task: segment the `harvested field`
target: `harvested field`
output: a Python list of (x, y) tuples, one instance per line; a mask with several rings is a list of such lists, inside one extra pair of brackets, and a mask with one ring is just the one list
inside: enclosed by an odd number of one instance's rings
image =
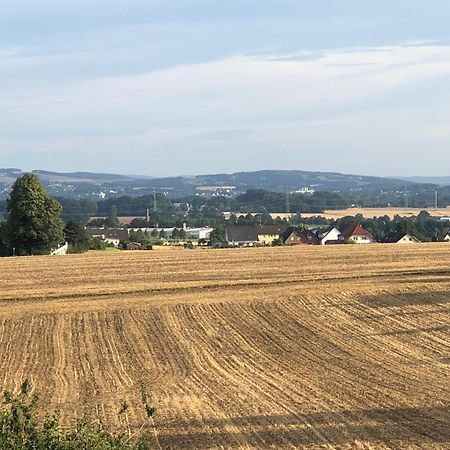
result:
[(131, 406), (129, 421), (133, 429), (141, 426), (140, 384), (145, 383), (158, 410), (154, 425), (160, 448), (450, 448), (450, 247), (446, 244), (424, 244), (402, 247), (388, 245), (207, 250), (173, 250), (162, 252), (131, 252), (74, 256), (0, 259), (0, 388), (16, 389), (25, 376), (32, 379), (49, 411), (59, 407), (66, 425), (85, 413), (109, 427), (118, 427), (117, 406), (120, 399), (127, 399)]
[[(306, 218), (319, 216), (328, 219), (335, 220), (347, 216), (355, 216), (359, 214), (366, 218), (382, 217), (387, 216), (393, 219), (396, 215), (407, 218), (417, 216), (424, 208), (393, 208), (352, 208), (337, 210), (327, 210), (322, 213), (302, 213), (301, 215)], [(433, 208), (425, 209), (431, 216), (440, 218), (441, 217), (450, 217), (450, 207), (435, 209)]]

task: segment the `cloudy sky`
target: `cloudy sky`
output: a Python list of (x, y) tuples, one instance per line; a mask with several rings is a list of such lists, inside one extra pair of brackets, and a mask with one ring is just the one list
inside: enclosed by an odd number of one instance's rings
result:
[(245, 0), (2, 0), (0, 11), (0, 167), (70, 171), (84, 170), (161, 176), (263, 169), (267, 168), (315, 170), (380, 175), (450, 175), (450, 0), (433, 0)]

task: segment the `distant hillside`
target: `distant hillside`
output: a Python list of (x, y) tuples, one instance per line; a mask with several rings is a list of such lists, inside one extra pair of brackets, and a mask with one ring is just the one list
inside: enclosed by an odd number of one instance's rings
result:
[[(328, 172), (316, 172), (297, 170), (266, 170), (228, 174), (212, 174), (158, 178), (142, 176), (84, 172), (65, 173), (42, 170), (35, 170), (32, 172), (39, 176), (51, 195), (61, 197), (76, 197), (107, 198), (124, 195), (133, 196), (151, 195), (156, 192), (175, 198), (184, 197), (199, 194), (204, 196), (213, 195), (235, 196), (243, 193), (250, 189), (261, 189), (274, 192), (284, 192), (307, 188), (317, 191), (330, 191), (363, 195), (375, 193), (402, 193), (405, 188), (405, 180), (378, 177)], [(22, 170), (15, 168), (0, 169), (0, 198), (7, 196), (10, 186), (16, 179), (24, 174)], [(408, 186), (409, 193), (432, 191), (439, 186), (435, 184), (415, 183), (409, 181)], [(383, 197), (380, 204), (386, 203)]]
[(420, 183), (429, 183), (437, 185), (446, 186), (450, 186), (450, 176), (432, 177), (425, 177), (418, 176), (414, 177), (399, 177), (399, 179), (411, 182)]
[(379, 177), (345, 174), (330, 172), (316, 172), (296, 170), (263, 170), (252, 172), (242, 172), (231, 174), (202, 175), (194, 178), (202, 184), (229, 184), (247, 188), (258, 188), (277, 191), (283, 191), (307, 187), (311, 187), (317, 190), (337, 190), (346, 191), (360, 189), (366, 190), (399, 188), (403, 188), (404, 183), (399, 180)]
[(138, 178), (133, 176), (128, 176), (116, 174), (97, 173), (87, 172), (76, 172), (68, 173), (54, 172), (42, 170), (33, 170), (32, 172), (37, 175), (43, 180), (47, 181), (62, 182), (68, 182), (72, 181), (79, 182), (84, 182), (99, 183), (120, 181), (132, 181)]
[(291, 191), (305, 187), (309, 187), (317, 191), (360, 191), (367, 192), (379, 190), (404, 190), (404, 181), (397, 179), (326, 172), (312, 172), (297, 170), (262, 170), (253, 172), (240, 172), (232, 174), (215, 174), (199, 175), (191, 177), (175, 177), (157, 178), (149, 180), (139, 180), (135, 188), (142, 192), (155, 190), (160, 191), (166, 191), (171, 194), (192, 194), (205, 187), (234, 187), (236, 193), (244, 192), (248, 189), (262, 189), (279, 192)]
[[(44, 170), (32, 170), (31, 172), (39, 176), (43, 181), (66, 182), (74, 181), (77, 182), (87, 182), (96, 183), (100, 182), (131, 181), (141, 179), (152, 179), (152, 177), (146, 176), (112, 174), (103, 173), (85, 172), (68, 172), (70, 173), (48, 171)], [(5, 179), (14, 180), (28, 172), (22, 170), (17, 168), (0, 168), (0, 181), (4, 181)]]

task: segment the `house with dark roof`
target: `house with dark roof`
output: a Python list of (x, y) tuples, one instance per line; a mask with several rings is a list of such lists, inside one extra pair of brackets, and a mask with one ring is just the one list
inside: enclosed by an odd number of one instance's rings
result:
[(280, 239), (282, 240), (285, 245), (297, 245), (302, 244), (300, 231), (294, 227), (290, 226), (285, 232), (280, 235)]
[(258, 246), (271, 245), (274, 240), (279, 239), (282, 234), (286, 231), (286, 227), (274, 226), (269, 226), (261, 225), (263, 226), (247, 225), (238, 225), (234, 226), (226, 227), (226, 234), (225, 239), (229, 245), (236, 246)]
[(401, 232), (403, 231), (398, 232), (394, 231), (395, 232), (388, 233), (381, 241), (381, 243), (404, 244), (412, 244), (421, 242), (417, 239), (417, 238), (406, 232)]
[(231, 226), (226, 228), (225, 236), (225, 240), (229, 245), (234, 246), (255, 246), (260, 245), (257, 232), (256, 227), (252, 225), (240, 225), (235, 226)]
[(366, 230), (359, 224), (352, 224), (341, 233), (341, 239), (348, 241), (350, 240), (358, 244), (366, 244), (373, 243), (374, 239), (370, 232)]
[(291, 245), (289, 246), (298, 245), (319, 245), (320, 242), (316, 235), (313, 231), (309, 230), (300, 230), (295, 227), (290, 226), (284, 233), (280, 235), (280, 239), (284, 242), (285, 245)]
[(258, 238), (259, 243), (262, 245), (271, 245), (274, 240), (279, 239), (282, 234), (287, 230), (286, 226), (268, 225), (262, 225), (260, 226), (256, 226), (256, 231)]

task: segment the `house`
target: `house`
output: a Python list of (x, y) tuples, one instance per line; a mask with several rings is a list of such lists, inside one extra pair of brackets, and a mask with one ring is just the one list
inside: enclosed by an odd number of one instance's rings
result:
[(257, 226), (256, 229), (258, 240), (261, 245), (271, 245), (274, 240), (279, 239), (282, 234), (286, 231), (286, 226), (282, 227), (274, 225), (263, 225), (261, 226)]
[(341, 239), (346, 240), (346, 241), (350, 240), (358, 244), (366, 244), (373, 243), (374, 239), (370, 232), (366, 230), (359, 224), (352, 224), (341, 233)]
[(280, 239), (282, 239), (285, 245), (319, 245), (320, 242), (315, 233), (309, 230), (305, 230), (301, 231), (294, 227), (289, 227), (285, 232), (280, 235)]
[(328, 241), (337, 241), (341, 239), (341, 232), (336, 228), (332, 226), (330, 226), (317, 230), (315, 233), (321, 245), (325, 245)]
[(286, 227), (261, 225), (257, 226), (253, 225), (238, 225), (234, 226), (226, 227), (226, 234), (225, 239), (231, 246), (258, 246), (271, 245), (274, 240), (279, 239), (281, 235), (286, 231)]
[(445, 236), (444, 235), (443, 241), (448, 242), (450, 242), (450, 229)]
[(305, 230), (301, 232), (301, 235), (305, 242), (306, 243), (310, 245), (320, 245), (321, 243), (319, 239), (316, 234), (316, 233), (310, 230)]
[(396, 231), (389, 233), (380, 241), (383, 243), (405, 244), (412, 244), (421, 242), (418, 239), (406, 232), (394, 232)]
[(304, 244), (300, 231), (294, 227), (290, 226), (285, 232), (280, 235), (280, 239), (282, 240), (285, 245), (297, 245)]
[(86, 232), (93, 237), (98, 237), (102, 239), (109, 244), (111, 244), (118, 248), (120, 241), (129, 240), (129, 229), (115, 229), (93, 228), (86, 228)]
[(257, 232), (256, 227), (252, 225), (244, 225), (240, 226), (231, 226), (226, 228), (225, 236), (225, 240), (229, 245), (234, 246), (255, 246), (260, 245)]

